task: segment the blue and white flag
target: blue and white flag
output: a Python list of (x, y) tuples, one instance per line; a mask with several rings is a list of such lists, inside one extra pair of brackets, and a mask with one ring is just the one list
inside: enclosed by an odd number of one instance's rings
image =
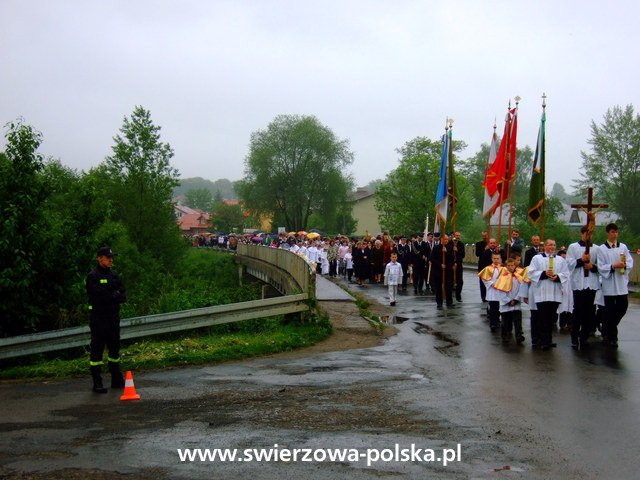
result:
[(449, 156), (450, 140), (446, 132), (442, 137), (443, 148), (441, 157), (440, 174), (439, 182), (436, 191), (435, 203), (436, 221), (435, 232), (439, 232), (444, 230), (447, 222), (448, 208), (448, 188), (447, 177)]

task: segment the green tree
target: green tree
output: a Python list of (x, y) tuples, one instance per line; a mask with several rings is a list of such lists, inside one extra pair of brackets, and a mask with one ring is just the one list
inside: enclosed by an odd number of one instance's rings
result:
[(43, 315), (41, 299), (43, 292), (33, 288), (43, 283), (43, 279), (39, 278), (39, 262), (44, 261), (39, 254), (38, 247), (42, 243), (44, 230), (43, 225), (42, 207), (50, 191), (41, 173), (44, 167), (43, 156), (36, 152), (42, 141), (42, 134), (21, 119), (7, 124), (5, 152), (0, 155), (0, 266), (0, 333), (4, 336), (35, 329), (37, 319)]
[(188, 190), (185, 194), (185, 202), (187, 206), (195, 209), (199, 209), (208, 212), (212, 211), (213, 203), (213, 198), (212, 194), (210, 190), (205, 188), (199, 188), (197, 189), (192, 189)]
[(243, 226), (244, 218), (243, 212), (241, 206), (237, 204), (233, 205), (229, 205), (222, 202), (216, 205), (212, 213), (212, 220), (216, 230), (224, 232), (231, 232), (235, 230), (241, 231)]
[(586, 189), (593, 186), (595, 196), (609, 204), (611, 209), (620, 215), (621, 223), (629, 229), (633, 235), (640, 235), (640, 177), (640, 116), (635, 115), (633, 105), (627, 105), (624, 109), (618, 105), (606, 111), (602, 124), (591, 123), (591, 138), (588, 142), (591, 146), (591, 152), (581, 152), (582, 162), (581, 179), (575, 182), (581, 196), (584, 199)]
[(245, 206), (255, 214), (266, 214), (289, 230), (307, 230), (310, 216), (313, 212), (332, 214), (340, 203), (346, 200), (352, 188), (352, 180), (345, 172), (345, 168), (352, 163), (353, 155), (349, 148), (349, 141), (338, 139), (332, 131), (312, 116), (278, 115), (266, 128), (252, 133), (250, 144), (250, 152), (245, 162), (245, 177), (234, 185)]
[[(400, 165), (387, 175), (386, 179), (378, 186), (375, 205), (380, 214), (379, 220), (383, 229), (395, 234), (408, 234), (425, 230), (425, 219), (428, 214), (431, 229), (435, 218), (435, 195), (438, 182), (442, 148), (441, 140), (434, 141), (425, 137), (416, 137), (397, 150), (400, 155)], [(470, 206), (471, 199), (468, 182), (460, 174), (456, 173), (458, 196), (456, 229), (460, 230), (471, 217)], [(467, 145), (460, 140), (452, 142), (454, 152), (463, 150)], [(447, 230), (453, 228), (452, 224), (447, 224)], [(454, 156), (454, 169), (457, 161)]]
[(114, 137), (113, 155), (106, 157), (104, 164), (100, 168), (107, 190), (107, 196), (113, 205), (112, 219), (122, 223), (127, 229), (129, 238), (135, 243), (139, 252), (151, 254), (167, 267), (174, 264), (183, 246), (175, 220), (172, 201), (172, 189), (178, 185), (178, 171), (169, 164), (174, 153), (169, 144), (160, 141), (160, 127), (153, 124), (150, 112), (139, 106), (135, 106), (130, 118), (125, 117), (120, 130), (121, 134)]

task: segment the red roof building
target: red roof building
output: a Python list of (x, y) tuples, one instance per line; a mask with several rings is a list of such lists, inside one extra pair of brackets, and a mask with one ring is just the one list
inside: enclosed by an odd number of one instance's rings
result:
[(210, 214), (201, 210), (188, 207), (176, 204), (174, 207), (174, 211), (177, 223), (182, 233), (188, 235), (195, 235), (204, 233), (210, 230), (212, 226)]

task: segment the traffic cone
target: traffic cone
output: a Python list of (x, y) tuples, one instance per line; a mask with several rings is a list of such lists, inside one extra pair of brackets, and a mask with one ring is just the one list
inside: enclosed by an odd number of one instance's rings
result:
[(136, 400), (140, 399), (140, 395), (136, 393), (132, 375), (131, 371), (127, 371), (126, 374), (125, 385), (123, 394), (120, 398), (120, 400)]

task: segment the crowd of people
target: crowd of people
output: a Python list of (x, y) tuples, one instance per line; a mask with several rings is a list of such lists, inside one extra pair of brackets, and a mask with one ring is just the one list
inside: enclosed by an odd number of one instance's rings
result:
[(596, 331), (600, 331), (603, 344), (608, 347), (618, 348), (618, 326), (628, 309), (628, 293), (629, 273), (633, 267), (633, 258), (627, 246), (618, 240), (618, 226), (613, 222), (606, 226), (607, 240), (601, 245), (591, 245), (589, 227), (582, 227), (580, 240), (571, 244), (568, 248), (558, 250), (555, 239), (547, 238), (542, 245), (540, 236), (534, 235), (531, 240), (532, 246), (524, 252), (524, 262), (521, 266), (524, 244), (519, 237), (519, 232), (514, 230), (512, 238), (502, 247), (485, 233), (482, 240), (475, 245), (478, 265), (482, 302), (488, 302), (487, 314), (491, 331), (501, 330), (503, 342), (508, 343), (514, 334), (517, 343), (522, 344), (525, 340), (522, 328), (522, 309), (525, 304), (530, 311), (531, 343), (533, 347), (548, 350), (556, 346), (552, 338), (555, 324), (571, 332), (571, 347), (583, 350), (588, 349), (593, 341)]
[(339, 235), (332, 238), (315, 235), (282, 233), (276, 238), (266, 239), (261, 242), (258, 238), (247, 236), (238, 238), (238, 242), (256, 242), (276, 248), (286, 249), (303, 257), (316, 269), (317, 273), (331, 277), (341, 276), (359, 286), (364, 287), (375, 284), (384, 284), (389, 287), (390, 305), (395, 306), (397, 292), (405, 292), (412, 286), (415, 295), (435, 294), (438, 307), (442, 308), (445, 301), (447, 306), (452, 307), (454, 295), (458, 302), (462, 301), (463, 276), (462, 271), (465, 249), (460, 233), (440, 235), (439, 233), (417, 233), (409, 238), (405, 236), (391, 236), (386, 232), (375, 236), (367, 234), (362, 238), (355, 238)]
[[(613, 348), (618, 346), (618, 326), (627, 309), (629, 273), (633, 267), (633, 259), (626, 245), (618, 241), (618, 226), (612, 223), (606, 226), (607, 240), (604, 244), (587, 246), (589, 236), (587, 227), (583, 227), (580, 240), (564, 248), (557, 248), (555, 240), (548, 238), (542, 243), (538, 234), (531, 237), (531, 246), (527, 249), (517, 229), (512, 229), (511, 236), (502, 246), (484, 231), (480, 242), (475, 243), (481, 300), (487, 303), (487, 315), (491, 332), (501, 331), (503, 342), (523, 343), (522, 310), (530, 310), (532, 347), (547, 350), (556, 346), (551, 337), (555, 325), (570, 332), (572, 348), (587, 349), (596, 332), (600, 330), (604, 344)], [(303, 257), (321, 275), (332, 277), (340, 276), (361, 287), (381, 283), (388, 287), (390, 306), (396, 306), (398, 292), (408, 292), (412, 287), (414, 295), (434, 294), (437, 309), (456, 307), (454, 302), (462, 302), (463, 264), (466, 250), (459, 231), (447, 234), (431, 233), (391, 237), (387, 232), (374, 236), (368, 234), (360, 239), (339, 235), (333, 238), (312, 235), (283, 233), (277, 236), (233, 235), (208, 239), (211, 245), (235, 249), (238, 243), (254, 243), (285, 249)]]

